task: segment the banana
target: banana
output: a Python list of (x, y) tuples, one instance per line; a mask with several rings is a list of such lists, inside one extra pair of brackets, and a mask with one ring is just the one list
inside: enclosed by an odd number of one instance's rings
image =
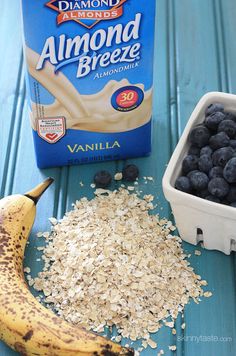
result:
[(13, 349), (17, 351), (22, 355), (33, 355), (68, 356), (72, 355), (85, 356), (96, 356), (100, 355), (107, 356), (130, 356), (134, 355), (134, 351), (123, 347), (93, 333), (87, 331), (82, 327), (76, 327), (61, 319), (38, 302), (30, 292), (24, 278), (22, 263), (23, 259), (26, 242), (34, 222), (37, 202), (43, 193), (53, 181), (52, 177), (47, 180), (25, 195), (13, 195), (0, 200), (0, 338), (8, 344)]

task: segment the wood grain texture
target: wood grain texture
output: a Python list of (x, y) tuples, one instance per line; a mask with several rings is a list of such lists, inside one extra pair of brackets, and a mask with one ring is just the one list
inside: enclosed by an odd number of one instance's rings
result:
[[(132, 160), (140, 167), (143, 176), (155, 176), (155, 183), (147, 186), (143, 185), (144, 192), (151, 193), (159, 197), (159, 205), (158, 210), (162, 216), (172, 216), (168, 205), (164, 199), (161, 187), (161, 181), (166, 165), (192, 111), (200, 97), (207, 92), (218, 90), (236, 93), (236, 4), (235, 0), (157, 0), (154, 81), (155, 85), (153, 135), (153, 152), (150, 157)], [(35, 260), (41, 255), (36, 248), (43, 242), (35, 237), (36, 231), (49, 229), (47, 218), (51, 216), (61, 217), (71, 207), (71, 203), (82, 196), (92, 197), (90, 186), (94, 173), (98, 170), (104, 168), (114, 173), (125, 165), (125, 161), (96, 164), (76, 167), (41, 170), (36, 169), (30, 126), (27, 114), (22, 54), (19, 0), (12, 8), (7, 0), (2, 0), (2, 11), (0, 23), (0, 52), (5, 54), (0, 57), (0, 104), (1, 110), (0, 133), (0, 178), (1, 196), (25, 191), (49, 175), (55, 177), (55, 183), (40, 202), (36, 221), (26, 253), (25, 265), (30, 266), (34, 276), (42, 267), (42, 263)], [(203, 251), (201, 257), (194, 256), (194, 247), (184, 243), (185, 250), (193, 254), (191, 262), (198, 274), (209, 281), (209, 289), (213, 291), (213, 297), (208, 300), (204, 299), (198, 306), (191, 302), (187, 307), (183, 318), (179, 318), (176, 323), (177, 335), (173, 336), (168, 328), (164, 328), (152, 338), (158, 343), (158, 349), (165, 349), (165, 355), (190, 356), (236, 356), (236, 305), (235, 274), (236, 262), (234, 254), (229, 257), (217, 252)], [(0, 342), (0, 356), (17, 355), (4, 344)], [(149, 349), (143, 352), (141, 356), (156, 356), (158, 351)], [(168, 350), (168, 345), (177, 344), (177, 350), (174, 354)], [(186, 322), (186, 330), (181, 329), (182, 321)], [(80, 180), (86, 185), (80, 188)]]

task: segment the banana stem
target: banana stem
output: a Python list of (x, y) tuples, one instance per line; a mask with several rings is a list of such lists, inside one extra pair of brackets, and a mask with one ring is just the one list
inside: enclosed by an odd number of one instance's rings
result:
[(36, 205), (38, 201), (43, 194), (54, 181), (54, 179), (50, 177), (30, 191), (25, 194), (24, 195), (28, 198), (34, 201), (35, 205)]

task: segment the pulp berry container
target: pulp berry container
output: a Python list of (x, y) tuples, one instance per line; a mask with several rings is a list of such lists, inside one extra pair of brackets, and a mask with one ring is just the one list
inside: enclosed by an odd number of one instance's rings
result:
[(226, 94), (218, 92), (213, 92), (204, 95), (197, 105), (192, 114), (180, 140), (171, 158), (163, 178), (163, 190), (166, 198), (170, 203), (181, 238), (191, 244), (196, 245), (202, 240), (205, 248), (211, 250), (218, 250), (230, 255), (231, 251), (236, 251), (236, 208), (209, 201), (180, 191), (174, 188), (176, 180), (181, 174), (182, 162), (188, 151), (190, 145), (188, 138), (191, 129), (204, 121), (206, 108), (211, 104), (216, 102), (221, 103), (225, 106), (225, 110), (236, 114), (236, 95)]

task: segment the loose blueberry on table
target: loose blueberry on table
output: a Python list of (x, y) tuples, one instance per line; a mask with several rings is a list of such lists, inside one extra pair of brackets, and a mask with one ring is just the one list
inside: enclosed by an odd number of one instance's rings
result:
[(133, 164), (131, 164), (126, 166), (125, 166), (122, 172), (123, 178), (126, 181), (130, 182), (134, 182), (139, 176), (139, 170), (137, 166)]
[(110, 185), (112, 181), (112, 177), (110, 173), (107, 171), (100, 171), (96, 173), (94, 177), (94, 182), (97, 188), (101, 188), (105, 189), (106, 188)]
[(175, 185), (176, 189), (199, 197), (213, 202), (236, 207), (236, 117), (234, 113), (226, 112), (222, 103), (213, 103), (206, 109), (204, 122), (195, 126), (191, 131), (189, 135), (189, 139), (190, 147), (188, 153), (182, 163), (182, 175), (177, 178)]

